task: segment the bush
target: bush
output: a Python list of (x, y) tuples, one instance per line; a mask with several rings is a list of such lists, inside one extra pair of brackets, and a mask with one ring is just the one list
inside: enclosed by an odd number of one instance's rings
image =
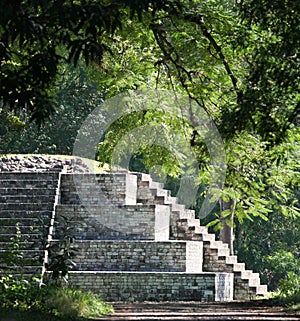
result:
[(8, 276), (3, 276), (0, 280), (0, 307), (8, 309), (12, 308), (15, 309), (31, 309), (36, 308), (39, 302), (40, 293), (39, 289), (38, 280), (32, 279), (34, 280), (29, 281), (22, 278), (19, 279), (15, 278), (11, 275), (6, 275)]
[(22, 278), (18, 279), (15, 278), (11, 275), (0, 278), (0, 308), (8, 310), (11, 309), (23, 311), (38, 311), (47, 313), (53, 316), (59, 317), (60, 319), (75, 320), (81, 317), (89, 318), (96, 317), (100, 317), (106, 314), (113, 312), (112, 306), (102, 301), (99, 295), (96, 295), (90, 292), (85, 292), (68, 288), (64, 288), (58, 285), (46, 286), (40, 287), (37, 278), (29, 281)]
[(112, 306), (105, 303), (101, 300), (100, 296), (90, 292), (86, 292), (78, 290), (68, 288), (64, 288), (57, 286), (52, 287), (48, 287), (47, 292), (47, 297), (45, 301), (45, 307), (51, 310), (54, 315), (64, 317), (71, 318), (86, 317), (84, 318), (100, 317), (109, 313), (113, 312)]
[(285, 279), (281, 279), (279, 283), (279, 293), (284, 296), (288, 297), (289, 296), (298, 296), (300, 299), (300, 276), (293, 272), (289, 272), (288, 271), (287, 276)]

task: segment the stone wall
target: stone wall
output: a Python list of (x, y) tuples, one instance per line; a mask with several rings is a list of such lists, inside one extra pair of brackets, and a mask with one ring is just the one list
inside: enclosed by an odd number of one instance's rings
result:
[[(77, 221), (77, 225), (72, 234), (78, 239), (92, 239), (97, 240), (104, 239), (138, 239), (163, 241), (169, 239), (169, 220), (170, 210), (168, 206), (160, 205), (147, 205), (142, 207), (137, 205), (119, 206), (110, 206), (110, 205), (98, 207), (99, 206), (61, 205), (56, 206), (56, 219), (58, 223), (62, 222), (62, 216), (68, 217), (74, 221)], [(54, 237), (59, 238), (59, 228), (57, 228)]]
[[(217, 301), (232, 300), (233, 276), (227, 276), (226, 273), (203, 273), (199, 274), (174, 272), (111, 272), (106, 272), (76, 271), (69, 274), (69, 284), (84, 290), (89, 290), (99, 294), (105, 301), (186, 301), (193, 300), (205, 302), (210, 301)], [(217, 290), (221, 281), (221, 291)]]
[(61, 204), (72, 204), (95, 205), (136, 205), (137, 183), (137, 176), (124, 173), (111, 173), (109, 174), (73, 174), (75, 175), (62, 174), (61, 191), (61, 198), (60, 200)]
[(150, 241), (125, 241), (116, 240), (112, 241), (77, 241), (79, 250), (74, 261), (76, 264), (76, 270), (83, 271), (110, 271), (163, 271), (190, 272), (197, 273), (202, 272), (202, 266), (203, 246), (202, 242), (176, 241), (166, 241), (162, 242)]

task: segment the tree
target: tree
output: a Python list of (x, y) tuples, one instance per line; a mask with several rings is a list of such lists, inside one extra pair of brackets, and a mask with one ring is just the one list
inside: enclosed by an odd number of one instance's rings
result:
[(0, 154), (11, 153), (19, 153), (24, 154), (39, 153), (72, 155), (74, 142), (78, 131), (82, 123), (92, 110), (103, 102), (104, 94), (100, 92), (101, 88), (97, 85), (93, 67), (86, 67), (82, 64), (75, 68), (67, 64), (60, 65), (61, 73), (61, 81), (57, 90), (57, 95), (56, 100), (53, 106), (55, 110), (48, 121), (39, 126), (34, 122), (21, 121), (18, 117), (9, 116), (17, 123), (12, 123), (8, 129), (7, 125), (11, 123), (6, 122), (6, 128), (0, 135)]
[(22, 0), (24, 1), (1, 1), (0, 10), (0, 37), (1, 81), (0, 98), (1, 108), (4, 112), (13, 111), (16, 116), (22, 116), (27, 115), (39, 124), (54, 112), (54, 103), (53, 87), (59, 75), (59, 65), (64, 60), (77, 64), (79, 57), (83, 57), (87, 63), (94, 61), (101, 63), (104, 52), (110, 52), (110, 38), (116, 31), (126, 27), (125, 22), (129, 18), (141, 20), (143, 13), (155, 17), (156, 13), (163, 10), (167, 12), (178, 11), (178, 2), (166, 0), (160, 1), (137, 0), (117, 1), (48, 1)]
[[(285, 136), (288, 129), (299, 125), (300, 105), (300, 67), (300, 58), (299, 54), (300, 40), (300, 28), (299, 24), (300, 14), (300, 2), (291, 0), (284, 1), (276, 0), (245, 0), (240, 3), (241, 23), (245, 27), (244, 33), (239, 36), (238, 43), (245, 49), (247, 74), (240, 92), (238, 104), (228, 119), (228, 130), (234, 131), (244, 128), (250, 128), (261, 135), (263, 139), (273, 144), (279, 143)], [(224, 121), (229, 114), (224, 113)]]
[[(171, 89), (175, 93), (184, 93), (204, 109), (214, 121), (223, 137), (228, 157), (228, 169), (225, 187), (219, 189), (218, 194), (221, 212), (212, 224), (223, 223), (223, 238), (232, 246), (233, 223), (259, 216), (266, 219), (273, 206), (278, 206), (281, 212), (299, 215), (293, 192), (297, 187), (298, 172), (296, 168), (299, 128), (299, 57), (297, 49), (299, 45), (299, 5), (293, 1), (247, 0), (237, 5), (231, 0), (183, 1), (108, 1), (104, 3), (99, 1), (51, 1), (47, 2), (23, 1), (19, 3), (4, 1), (1, 5), (7, 5), (8, 11), (2, 10), (1, 27), (2, 50), (3, 54), (1, 76), (4, 80), (1, 94), (2, 100), (2, 112), (10, 116), (22, 116), (23, 110), (39, 122), (53, 112), (53, 106), (50, 102), (53, 84), (59, 74), (59, 64), (63, 59), (76, 64), (82, 58), (90, 63), (96, 61), (99, 66), (102, 90), (109, 97), (128, 89), (141, 89), (146, 86)], [(110, 127), (100, 148), (103, 161), (109, 159), (121, 133), (125, 134), (135, 126), (160, 122), (183, 133), (196, 155), (203, 184), (211, 182), (209, 154), (201, 135), (193, 125), (193, 118), (197, 117), (197, 112), (190, 113), (190, 122), (171, 121), (166, 113), (156, 114), (150, 111), (125, 117)], [(150, 167), (158, 160), (164, 163), (165, 170), (179, 175), (182, 164), (175, 163), (167, 149), (143, 146), (139, 155)], [(285, 154), (286, 148), (291, 150), (293, 162)], [(289, 8), (293, 9), (293, 18), (290, 20)], [(292, 150), (293, 143), (296, 149)]]

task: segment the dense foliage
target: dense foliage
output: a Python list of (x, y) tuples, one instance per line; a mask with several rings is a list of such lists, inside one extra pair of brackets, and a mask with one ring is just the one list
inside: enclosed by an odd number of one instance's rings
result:
[[(111, 51), (109, 44), (110, 38), (116, 30), (122, 29), (126, 20), (137, 15), (140, 20), (143, 13), (151, 11), (151, 15), (155, 16), (156, 12), (161, 10), (172, 11), (177, 9), (176, 2), (166, 0), (160, 1), (136, 0), (120, 1), (44, 1), (27, 0), (23, 1), (1, 1), (0, 13), (1, 51), (1, 89), (0, 93), (2, 108), (15, 111), (17, 115), (25, 114), (40, 123), (54, 111), (54, 99), (53, 86), (59, 74), (59, 65), (64, 60), (72, 61), (76, 65), (80, 56), (84, 58), (86, 62), (94, 61), (101, 62), (104, 52)], [(63, 48), (67, 49), (66, 53)]]
[(106, 314), (113, 312), (112, 306), (103, 302), (99, 296), (89, 292), (85, 292), (77, 290), (69, 289), (58, 286), (47, 286), (40, 288), (37, 280), (28, 280), (7, 275), (0, 279), (0, 306), (1, 310), (29, 311), (41, 313), (46, 316), (58, 317), (54, 320), (78, 320), (82, 317), (89, 318), (98, 318)]

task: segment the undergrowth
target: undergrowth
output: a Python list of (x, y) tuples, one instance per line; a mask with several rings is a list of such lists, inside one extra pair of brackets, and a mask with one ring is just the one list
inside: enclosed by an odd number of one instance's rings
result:
[[(11, 275), (0, 278), (0, 321), (2, 321), (3, 316), (13, 313), (16, 320), (22, 320), (21, 318), (25, 311), (32, 314), (39, 313), (44, 313), (45, 317), (42, 321), (55, 320), (78, 320), (86, 318), (97, 318), (107, 314), (113, 312), (112, 306), (102, 301), (99, 295), (69, 288), (65, 288), (60, 285), (50, 285), (39, 287), (38, 280), (33, 279), (29, 281), (22, 278), (16, 279)], [(19, 315), (20, 319), (16, 316)]]
[(293, 272), (288, 272), (286, 278), (280, 280), (279, 286), (277, 291), (273, 295), (272, 293), (271, 299), (276, 301), (279, 304), (285, 306), (287, 311), (291, 311), (296, 312), (300, 314), (300, 275), (297, 274)]

